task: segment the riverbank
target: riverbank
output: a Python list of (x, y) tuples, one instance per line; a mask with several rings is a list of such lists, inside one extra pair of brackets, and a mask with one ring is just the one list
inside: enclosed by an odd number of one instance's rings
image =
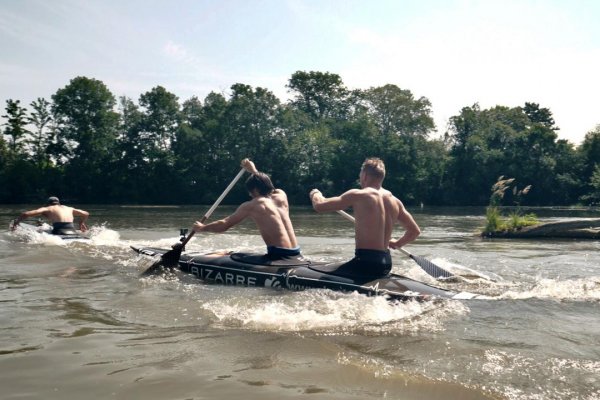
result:
[(566, 220), (565, 221), (553, 222), (521, 227), (516, 229), (491, 232), (483, 232), (481, 236), (489, 238), (507, 238), (530, 239), (558, 238), (575, 239), (600, 239), (600, 219)]

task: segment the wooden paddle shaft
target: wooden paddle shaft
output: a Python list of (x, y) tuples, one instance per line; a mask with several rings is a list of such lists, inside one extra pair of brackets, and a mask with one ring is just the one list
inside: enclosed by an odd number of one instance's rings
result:
[(224, 198), (231, 190), (233, 187), (237, 182), (243, 175), (245, 171), (246, 170), (242, 168), (220, 196), (206, 213), (201, 221), (203, 223), (206, 221), (218, 206)]

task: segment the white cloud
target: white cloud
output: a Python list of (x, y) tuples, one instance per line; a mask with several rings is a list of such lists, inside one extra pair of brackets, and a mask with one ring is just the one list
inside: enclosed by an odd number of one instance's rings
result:
[(174, 58), (177, 60), (187, 59), (188, 55), (188, 51), (183, 45), (175, 43), (169, 40), (163, 47), (163, 53), (170, 57)]

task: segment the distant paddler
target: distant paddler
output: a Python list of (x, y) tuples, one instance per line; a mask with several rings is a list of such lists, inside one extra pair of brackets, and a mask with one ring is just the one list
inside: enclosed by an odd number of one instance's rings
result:
[(19, 215), (12, 223), (11, 230), (15, 230), (20, 222), (29, 218), (40, 216), (44, 217), (51, 222), (53, 228), (51, 233), (57, 235), (71, 235), (76, 233), (74, 223), (75, 217), (79, 217), (79, 229), (82, 233), (88, 230), (86, 223), (89, 216), (89, 212), (79, 209), (60, 204), (59, 197), (52, 196), (47, 199), (46, 205), (37, 209), (26, 211)]

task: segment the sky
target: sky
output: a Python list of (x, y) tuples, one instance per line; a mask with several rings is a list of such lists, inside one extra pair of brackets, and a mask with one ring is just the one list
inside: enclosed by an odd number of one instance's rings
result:
[(193, 96), (203, 99), (212, 91), (228, 95), (231, 84), (240, 83), (268, 89), (285, 102), (290, 96), (285, 86), (295, 71), (318, 71), (338, 74), (349, 89), (365, 89), (391, 84), (410, 90), (416, 98), (425, 97), (430, 100), (438, 136), (446, 131), (448, 120), (463, 108), (478, 103), (482, 109), (497, 106), (517, 107), (533, 101), (550, 110), (559, 128), (558, 137), (578, 145), (600, 122), (600, 1), (590, 0), (214, 0), (0, 0), (0, 100), (3, 114), (7, 99), (20, 100), (26, 107), (39, 96), (48, 99), (77, 75), (101, 80), (116, 97), (125, 96), (137, 101), (142, 94), (159, 85), (178, 96), (181, 102)]

